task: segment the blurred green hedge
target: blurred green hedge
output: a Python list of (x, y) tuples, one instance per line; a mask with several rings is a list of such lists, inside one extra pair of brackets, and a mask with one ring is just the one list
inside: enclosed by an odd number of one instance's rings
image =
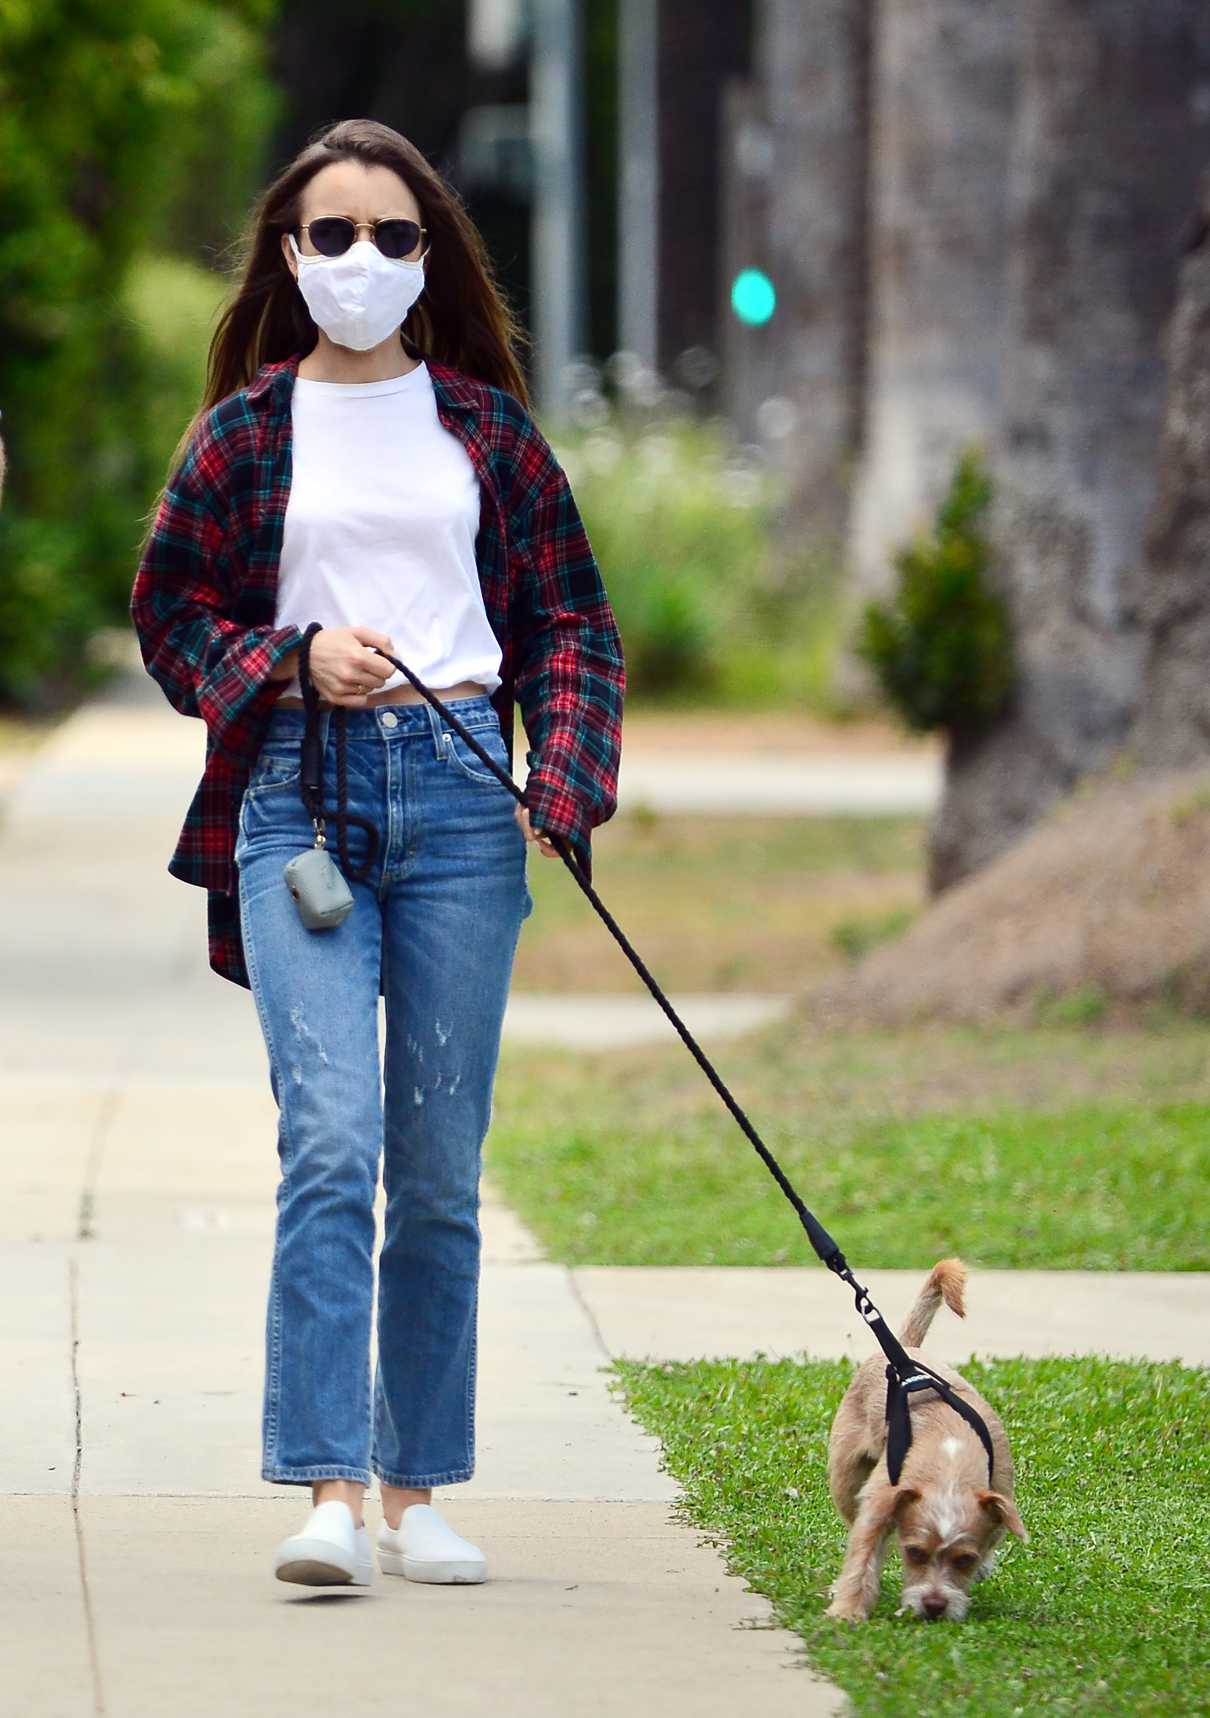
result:
[(197, 404), (196, 350), (176, 357), (163, 343), (172, 316), (146, 315), (148, 293), (194, 293), (205, 271), (166, 263), (147, 269), (148, 251), (188, 253), (198, 262), (227, 242), (258, 168), (257, 153), (275, 102), (262, 65), (262, 43), (275, 0), (29, 0), (0, 3), (0, 395), (9, 468), (0, 518), (0, 703), (36, 712), (65, 707), (107, 670), (89, 660), (89, 639), (102, 624), (124, 627), (142, 519), (182, 426)]
[(561, 436), (557, 450), (572, 485), (616, 615), (626, 654), (628, 694), (672, 706), (704, 702), (750, 707), (782, 705), (838, 715), (832, 688), (841, 632), (838, 570), (805, 546), (796, 564), (787, 565), (774, 548), (774, 524), (784, 503), (784, 486), (774, 467), (733, 447), (727, 425), (685, 414), (646, 424), (633, 423), (623, 408), (587, 433)]

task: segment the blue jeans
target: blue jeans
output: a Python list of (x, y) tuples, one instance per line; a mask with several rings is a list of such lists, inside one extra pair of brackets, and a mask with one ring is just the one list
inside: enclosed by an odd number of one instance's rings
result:
[[(417, 1488), (468, 1480), (473, 1475), (479, 1260), (479, 1181), (505, 1006), (521, 923), (532, 909), (516, 800), (427, 702), (347, 709), (347, 809), (376, 823), (380, 851), (364, 882), (348, 880), (356, 905), (338, 927), (308, 930), (281, 874), (286, 861), (314, 843), (314, 828), (298, 793), (304, 710), (275, 707), (241, 804), (235, 857), (245, 955), (279, 1113), (276, 1235), (267, 1307), (262, 1479), (294, 1485), (331, 1477)], [(448, 705), (502, 768), (509, 768), (499, 720), (486, 692)], [(374, 1211), (381, 1157), (386, 1200), (385, 1231), (377, 1270), (377, 1366), (371, 1382), (369, 1357), (374, 1305)], [(335, 712), (321, 711), (325, 813), (337, 805)], [(365, 830), (348, 825), (349, 860), (359, 868), (369, 848)], [(386, 1038), (381, 1087), (378, 1038), (380, 971), (384, 985)], [(340, 865), (336, 820), (326, 816), (326, 844)]]

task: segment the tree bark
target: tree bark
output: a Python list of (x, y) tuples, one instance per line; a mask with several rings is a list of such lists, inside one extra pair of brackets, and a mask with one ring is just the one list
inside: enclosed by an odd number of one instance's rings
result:
[(790, 485), (781, 540), (785, 550), (800, 554), (804, 543), (836, 556), (843, 546), (853, 463), (860, 438), (865, 355), (869, 14), (873, 0), (765, 0), (758, 49), (759, 78), (766, 93), (774, 156), (770, 190), (770, 253), (779, 301), (774, 320), (781, 394), (794, 405), (794, 428), (780, 443)]
[(1004, 851), (1085, 774), (1104, 767), (1123, 746), (1138, 704), (1144, 656), (1139, 600), (1144, 523), (1152, 500), (1165, 381), (1161, 334), (1174, 302), (1181, 229), (1210, 151), (1210, 11), (1199, 0), (1024, 0), (1017, 113), (1010, 167), (1004, 413), (993, 466), (995, 570), (1012, 612), (1020, 674), (1011, 706), (989, 731), (954, 742), (945, 796), (930, 836), (930, 877), (935, 890), (950, 885)]
[(1203, 175), (1198, 204), (1187, 229), (1189, 250), (1182, 270), (1179, 302), (1166, 336), (1169, 386), (1159, 461), (1157, 493), (1146, 536), (1142, 605), (1146, 645), (1139, 713), (1129, 747), (1138, 764), (1164, 769), (1204, 763), (1210, 756), (1210, 468), (1210, 171)]
[(893, 551), (931, 523), (960, 453), (969, 443), (988, 445), (998, 417), (1003, 320), (1008, 165), (1014, 103), (1018, 0), (982, 6), (963, 0), (883, 0), (874, 34), (871, 173), (871, 319), (865, 441), (855, 493), (849, 548), (850, 598), (855, 615), (870, 597), (883, 597), (893, 584)]

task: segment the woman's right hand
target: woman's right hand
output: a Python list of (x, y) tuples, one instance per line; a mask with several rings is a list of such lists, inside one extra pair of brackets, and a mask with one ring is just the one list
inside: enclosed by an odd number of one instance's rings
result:
[(311, 636), (309, 663), (311, 678), (320, 697), (335, 705), (364, 707), (373, 693), (397, 671), (392, 664), (366, 646), (375, 646), (387, 651), (394, 650), (390, 636), (366, 626), (322, 628)]

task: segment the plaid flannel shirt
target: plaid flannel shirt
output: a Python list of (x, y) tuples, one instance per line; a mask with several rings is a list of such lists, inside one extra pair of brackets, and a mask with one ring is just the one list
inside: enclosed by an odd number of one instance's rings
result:
[[(250, 989), (238, 913), (238, 881), (233, 858), (241, 800), (273, 706), (288, 682), (270, 677), (279, 661), (301, 642), (304, 628), (275, 625), (277, 580), (292, 465), (292, 393), (301, 353), (262, 367), (249, 385), (219, 402), (204, 416), (168, 485), (136, 573), (129, 608), (144, 664), (176, 711), (201, 718), (206, 728), (205, 765), (167, 869), (175, 877), (208, 890), (209, 965), (220, 975)], [(502, 650), (501, 685), (491, 694), (513, 768), (513, 702), (519, 702), (529, 742), (524, 790), (534, 828), (563, 835), (591, 879), (590, 831), (615, 812), (625, 674), (622, 640), (565, 473), (541, 432), (515, 396), (446, 365), (428, 360), (439, 420), (463, 443), (480, 479), (481, 514), (475, 549), (486, 616)]]

